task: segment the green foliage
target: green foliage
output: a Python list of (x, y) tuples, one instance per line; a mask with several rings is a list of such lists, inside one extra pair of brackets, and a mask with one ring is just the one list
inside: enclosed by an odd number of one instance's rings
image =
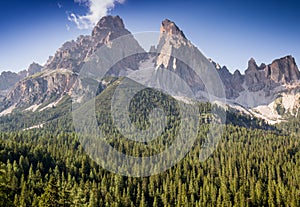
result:
[(47, 186), (45, 190), (44, 194), (41, 195), (39, 206), (42, 207), (55, 207), (59, 206), (60, 197), (59, 192), (59, 187), (58, 187), (56, 178), (53, 176), (51, 176)]
[(0, 161), (0, 206), (6, 207), (4, 206), (10, 206), (12, 205), (13, 197), (13, 189), (9, 182), (10, 181), (9, 178), (8, 171), (7, 173), (6, 166), (2, 163)]

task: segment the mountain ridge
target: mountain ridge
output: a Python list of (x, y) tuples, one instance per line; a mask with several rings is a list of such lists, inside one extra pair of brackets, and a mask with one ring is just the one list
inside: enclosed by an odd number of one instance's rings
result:
[[(78, 78), (80, 71), (83, 66), (101, 46), (114, 47), (111, 42), (115, 39), (127, 35), (131, 37), (131, 33), (127, 30), (123, 21), (119, 16), (106, 16), (101, 19), (92, 31), (91, 35), (79, 36), (76, 40), (69, 41), (63, 44), (56, 52), (54, 56), (50, 57), (46, 64), (39, 70), (39, 66), (33, 64), (28, 70), (26, 78), (21, 78), (14, 88), (6, 95), (1, 104), (0, 112), (12, 106), (25, 108), (34, 105), (41, 105), (46, 101), (50, 100), (52, 96), (56, 96), (56, 101), (60, 99), (65, 95), (71, 95), (77, 86), (82, 91), (82, 84)], [(222, 66), (210, 59), (206, 59), (218, 73), (225, 87), (226, 97), (230, 105), (235, 106), (236, 104), (241, 105), (247, 110), (252, 110), (259, 106), (266, 106), (277, 100), (278, 96), (285, 93), (288, 95), (287, 90), (297, 91), (300, 77), (300, 73), (294, 58), (290, 55), (277, 59), (267, 65), (263, 63), (259, 67), (252, 57), (248, 62), (248, 66), (243, 75), (238, 69), (232, 74), (226, 66)], [(201, 78), (196, 75), (194, 71), (181, 61), (171, 55), (183, 51), (190, 51), (190, 56), (200, 51), (187, 39), (182, 30), (173, 22), (168, 19), (164, 19), (161, 24), (159, 41), (156, 47), (152, 47), (150, 55), (140, 55), (126, 58), (113, 67), (110, 73), (118, 76), (125, 69), (131, 71), (139, 70), (140, 62), (147, 60), (151, 57), (154, 57), (153, 68), (167, 69), (175, 73), (180, 77), (192, 88), (194, 92), (205, 90), (205, 86)], [(137, 45), (133, 47), (140, 47), (133, 37), (131, 43)], [(126, 47), (126, 44), (121, 47)]]

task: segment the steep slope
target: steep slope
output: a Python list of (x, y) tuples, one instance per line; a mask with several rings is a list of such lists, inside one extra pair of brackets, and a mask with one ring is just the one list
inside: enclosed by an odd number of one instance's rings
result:
[(6, 97), (5, 101), (9, 101), (8, 104), (12, 103), (18, 108), (22, 108), (34, 105), (38, 106), (51, 100), (55, 101), (57, 99), (67, 94), (70, 95), (72, 92), (73, 88), (78, 87), (80, 83), (78, 82), (77, 77), (73, 72), (65, 69), (58, 69), (53, 71), (49, 70), (46, 70), (36, 76), (32, 76), (20, 81), (15, 87)]
[(200, 90), (204, 90), (205, 88), (204, 84), (200, 77), (196, 74), (194, 70), (188, 66), (188, 65), (175, 56), (180, 56), (185, 57), (189, 56), (190, 59), (197, 58), (201, 58), (198, 56), (199, 50), (186, 38), (184, 34), (178, 27), (175, 23), (167, 19), (162, 22), (160, 29), (160, 37), (159, 42), (156, 48), (157, 55), (155, 58), (155, 68), (167, 69), (174, 72), (184, 80), (195, 92)]

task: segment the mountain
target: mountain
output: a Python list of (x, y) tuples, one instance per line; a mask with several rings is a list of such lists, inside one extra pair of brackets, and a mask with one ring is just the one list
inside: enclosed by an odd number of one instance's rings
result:
[[(50, 57), (45, 66), (46, 69), (54, 70), (57, 69), (65, 69), (69, 70), (73, 72), (79, 72), (85, 62), (95, 53), (97, 49), (104, 45), (109, 46), (112, 40), (122, 36), (131, 34), (125, 27), (122, 19), (118, 16), (106, 16), (101, 19), (98, 23), (93, 30), (91, 35), (83, 36), (78, 37), (76, 41), (72, 40), (65, 43), (58, 50), (53, 57)], [(136, 62), (133, 62), (131, 67), (135, 67)]]
[[(77, 90), (83, 94), (87, 93), (83, 89), (81, 80), (78, 77), (81, 67), (90, 59), (97, 49), (104, 45), (113, 50), (120, 50), (120, 48), (138, 48), (138, 50), (143, 51), (134, 38), (130, 36), (130, 32), (125, 28), (122, 19), (118, 16), (106, 16), (100, 20), (93, 30), (91, 35), (85, 36), (81, 36), (75, 41), (70, 41), (65, 43), (58, 50), (53, 57), (50, 57), (40, 73), (32, 75), (19, 81), (14, 87), (6, 96), (2, 102), (0, 108), (2, 110), (2, 114), (10, 113), (13, 109), (18, 108), (24, 110), (36, 111), (37, 109), (42, 110), (44, 107), (56, 105), (63, 97), (67, 95), (71, 96)], [(119, 71), (124, 68), (128, 68), (136, 70), (140, 61), (141, 56), (132, 56), (120, 61), (120, 65), (116, 65), (111, 69), (111, 73)], [(127, 34), (129, 37), (127, 42), (123, 46), (117, 45), (111, 45), (111, 41)], [(35, 69), (33, 66), (30, 71)]]
[(300, 104), (299, 97), (299, 85), (300, 81), (299, 70), (293, 57), (289, 55), (278, 59), (267, 65), (262, 63), (259, 67), (256, 62), (252, 57), (248, 62), (248, 66), (243, 76), (237, 69), (232, 75), (225, 66), (221, 67), (216, 65), (216, 63), (212, 62), (215, 67), (218, 71), (223, 82), (226, 88), (227, 103), (234, 108), (238, 108), (242, 107), (242, 111), (248, 114), (262, 118), (273, 124), (287, 119), (291, 116), (296, 116), (298, 113), (298, 109)]
[(9, 71), (5, 71), (1, 73), (0, 78), (0, 90), (5, 90), (9, 89), (14, 85), (20, 80), (24, 78), (39, 72), (41, 71), (43, 67), (37, 63), (33, 62), (28, 68), (27, 70), (24, 70), (17, 73)]
[(24, 70), (17, 73), (9, 71), (5, 71), (0, 74), (0, 100), (4, 98), (7, 94), (13, 87), (17, 82), (25, 78), (41, 71), (43, 67), (37, 63), (33, 62), (28, 68), (27, 70)]
[(21, 79), (25, 77), (26, 76), (21, 76), (20, 74), (8, 71), (5, 71), (1, 73), (0, 78), (0, 90), (6, 90), (10, 88)]
[[(276, 60), (269, 64), (262, 64), (258, 66), (255, 60), (251, 57), (244, 75), (238, 69), (232, 74), (228, 68), (204, 57), (200, 52), (187, 38), (183, 32), (175, 23), (167, 19), (161, 23), (159, 39), (157, 45), (151, 47), (150, 53), (146, 53), (133, 36), (125, 27), (122, 19), (118, 16), (106, 16), (101, 19), (92, 31), (91, 35), (81, 36), (75, 40), (64, 43), (43, 67), (34, 63), (25, 71), (18, 73), (3, 72), (0, 77), (1, 82), (0, 89), (6, 91), (0, 105), (1, 115), (9, 114), (15, 109), (21, 111), (42, 111), (46, 108), (50, 108), (57, 105), (64, 97), (78, 95), (79, 102), (84, 96), (92, 91), (86, 85), (91, 82), (88, 73), (86, 80), (79, 77), (88, 66), (90, 74), (94, 72), (98, 73), (96, 62), (103, 62), (104, 57), (99, 54), (99, 48), (105, 48), (107, 52), (119, 55), (120, 60), (116, 63), (106, 72), (106, 76), (127, 76), (156, 88), (171, 88), (179, 93), (172, 95), (189, 98), (187, 94), (181, 93), (183, 85), (171, 76), (171, 72), (175, 74), (189, 86), (199, 99), (207, 96), (207, 87), (204, 83), (212, 77), (202, 71), (202, 77), (199, 77), (192, 67), (193, 63), (187, 63), (180, 59), (179, 56), (189, 59), (201, 59), (202, 67), (218, 74), (224, 87), (228, 106), (244, 113), (265, 119), (271, 123), (275, 123), (286, 119), (290, 116), (298, 115), (299, 99), (299, 85), (300, 73), (294, 58), (290, 55)], [(101, 85), (100, 93), (111, 83), (100, 80), (94, 80), (96, 85)], [(128, 57), (122, 56), (125, 50), (138, 51), (139, 53)], [(116, 43), (112, 41), (121, 37), (126, 37), (126, 41)]]
[(185, 60), (187, 56), (191, 57), (195, 56), (196, 57), (198, 53), (198, 49), (187, 39), (183, 32), (179, 29), (175, 23), (167, 19), (162, 22), (160, 29), (160, 36), (156, 51), (157, 54), (155, 58), (154, 67), (155, 68), (167, 69), (173, 72), (183, 79), (193, 90), (195, 92), (200, 90), (204, 90), (205, 86), (200, 77), (196, 74), (194, 70), (181, 60), (177, 57), (183, 57)]

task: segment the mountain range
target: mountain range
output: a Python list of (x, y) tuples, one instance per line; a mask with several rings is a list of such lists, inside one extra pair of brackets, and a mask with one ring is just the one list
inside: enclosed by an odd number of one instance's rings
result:
[[(159, 39), (157, 45), (151, 47), (150, 52), (146, 52), (131, 33), (126, 29), (122, 19), (118, 16), (105, 16), (97, 24), (90, 35), (80, 36), (75, 40), (66, 42), (58, 49), (54, 55), (50, 57), (45, 65), (41, 66), (35, 62), (26, 70), (18, 73), (4, 72), (0, 75), (0, 115), (4, 116), (17, 111), (23, 113), (30, 111), (37, 112), (53, 108), (67, 96), (72, 96), (79, 93), (84, 94), (88, 92), (84, 82), (80, 78), (80, 74), (85, 66), (95, 55), (102, 46), (110, 50), (122, 52), (125, 48), (139, 51), (139, 54), (132, 55), (121, 60), (110, 68), (106, 75), (111, 76), (128, 76), (148, 81), (149, 74), (164, 75), (154, 71), (158, 69), (173, 72), (186, 82), (199, 99), (206, 86), (201, 78), (197, 75), (193, 69), (171, 54), (187, 53), (190, 57), (201, 52), (187, 38), (174, 22), (167, 19), (161, 23)], [(252, 57), (248, 62), (248, 66), (243, 75), (238, 69), (232, 74), (226, 66), (221, 66), (211, 58), (203, 60), (205, 66), (218, 74), (224, 86), (227, 107), (244, 114), (261, 118), (272, 124), (287, 120), (290, 116), (297, 116), (300, 103), (300, 73), (294, 58), (290, 55), (277, 59), (268, 65), (264, 64), (258, 65)], [(112, 44), (113, 40), (117, 39), (126, 35), (128, 40), (120, 45)], [(152, 80), (155, 88), (167, 82), (167, 77), (159, 80)], [(99, 80), (103, 91), (109, 83)], [(189, 99), (183, 94), (176, 94), (183, 99)]]

